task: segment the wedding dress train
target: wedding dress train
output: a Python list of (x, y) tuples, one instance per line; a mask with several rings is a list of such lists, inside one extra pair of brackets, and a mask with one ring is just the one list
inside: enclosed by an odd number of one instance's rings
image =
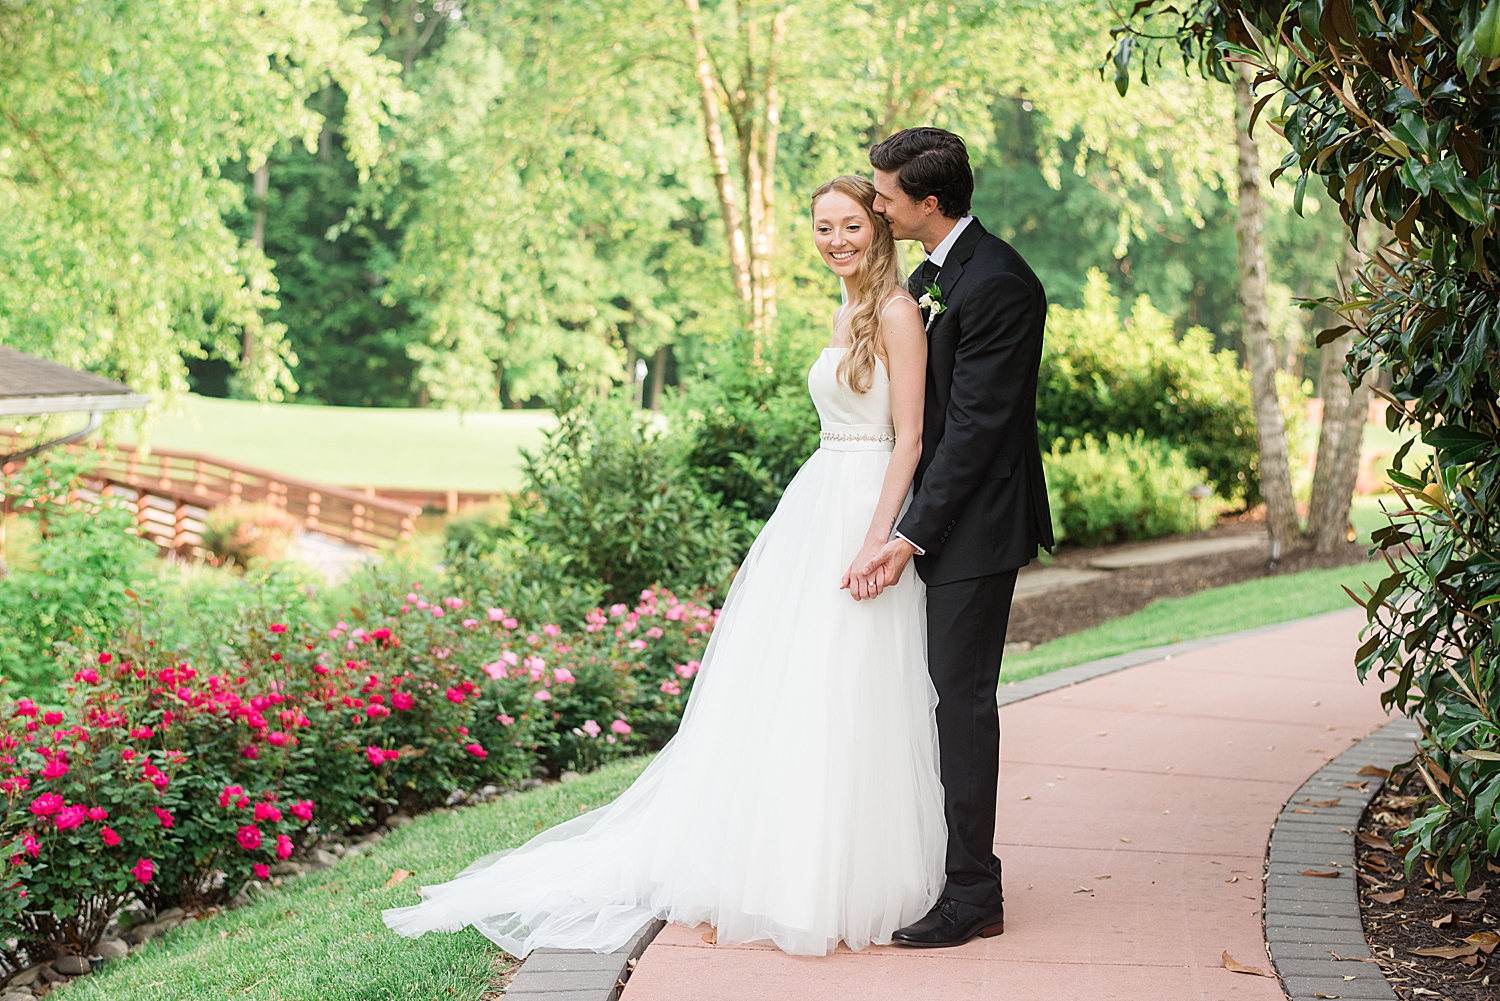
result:
[(809, 387), (822, 420), (822, 445), (795, 476), (736, 576), (708, 647), (679, 731), (631, 787), (610, 804), (544, 832), (517, 849), (480, 859), (449, 883), (424, 887), (420, 905), (385, 911), (386, 924), (406, 936), (472, 926), (516, 957), (546, 946), (612, 952), (653, 916), (690, 926), (705, 922), (717, 926), (719, 942), (769, 941), (790, 954), (825, 955), (841, 941), (853, 949), (890, 941), (893, 931), (925, 915), (943, 888), (946, 836), (934, 717), (936, 697), (926, 670), (924, 588), (913, 570), (874, 600), (855, 602), (838, 584), (868, 531), (894, 442), (887, 372), (878, 365), (870, 392), (856, 395), (835, 378), (842, 349), (826, 349), (809, 373)]

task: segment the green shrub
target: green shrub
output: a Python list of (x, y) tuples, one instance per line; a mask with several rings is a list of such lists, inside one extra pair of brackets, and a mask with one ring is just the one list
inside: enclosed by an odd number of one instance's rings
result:
[(450, 557), (457, 555), (473, 557), (492, 552), (507, 534), (507, 523), (510, 507), (509, 502), (498, 502), (475, 507), (448, 518), (444, 531), (446, 550)]
[[(1213, 352), (1210, 333), (1195, 327), (1178, 340), (1169, 317), (1154, 309), (1144, 296), (1135, 301), (1128, 323), (1120, 321), (1119, 305), (1103, 275), (1092, 269), (1084, 293), (1084, 307), (1075, 311), (1054, 305), (1049, 311), (1038, 389), (1038, 428), (1044, 450), (1057, 441), (1072, 442), (1089, 435), (1145, 433), (1148, 438), (1161, 439), (1182, 452), (1189, 466), (1205, 469), (1207, 481), (1221, 497), (1250, 504), (1259, 501), (1257, 466), (1258, 448), (1248, 373), (1239, 368), (1234, 352)], [(1284, 408), (1293, 421), (1300, 420), (1302, 399), (1283, 399)], [(1298, 438), (1293, 427), (1288, 434), (1289, 446)]]
[(727, 385), (706, 379), (691, 388), (678, 417), (689, 440), (687, 462), (702, 489), (716, 496), (721, 506), (735, 516), (740, 534), (740, 548), (745, 549), (774, 511), (787, 484), (818, 447), (819, 419), (804, 382)]
[(1215, 497), (1196, 499), (1189, 492), (1204, 483), (1204, 470), (1193, 468), (1181, 452), (1138, 432), (1130, 437), (1108, 433), (1103, 443), (1089, 435), (1067, 447), (1057, 441), (1044, 461), (1055, 536), (1060, 540), (1079, 545), (1095, 545), (1197, 531), (1216, 514), (1221, 505)]
[(11, 476), (0, 479), (0, 490), (19, 511), (19, 519), (30, 523), (26, 533), (30, 537), (24, 558), (0, 583), (0, 673), (31, 694), (46, 689), (69, 673), (61, 665), (65, 644), (88, 647), (111, 635), (126, 619), (133, 591), (139, 593), (151, 586), (154, 546), (132, 533), (135, 517), (129, 507), (110, 498), (89, 501), (82, 475), (94, 464), (86, 458), (52, 452), (27, 462)]
[(206, 519), (202, 538), (204, 545), (219, 563), (226, 563), (242, 568), (249, 567), (253, 562), (273, 563), (283, 559), (301, 527), (296, 518), (287, 513), (285, 509), (269, 503), (223, 505), (210, 511)]
[(565, 384), (557, 404), (559, 423), (539, 453), (524, 453), (526, 485), (511, 514), (510, 537), (547, 547), (564, 556), (563, 572), (575, 581), (602, 583), (606, 601), (632, 601), (642, 590), (658, 584), (689, 593), (704, 587), (711, 592), (723, 586), (738, 554), (732, 520), (688, 472), (679, 442), (660, 428), (655, 417), (633, 409), (628, 399), (617, 397), (584, 400), (575, 387)]

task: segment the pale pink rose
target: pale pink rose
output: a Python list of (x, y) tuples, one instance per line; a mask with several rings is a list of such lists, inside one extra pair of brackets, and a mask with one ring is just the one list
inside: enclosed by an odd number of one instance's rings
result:
[(611, 722), (611, 730), (616, 734), (624, 735), (631, 733), (631, 728), (625, 720), (621, 719), (617, 719)]
[(585, 721), (582, 726), (582, 730), (587, 733), (589, 737), (594, 738), (598, 737), (601, 731), (600, 725), (595, 721), (591, 719)]
[(552, 697), (551, 693), (545, 689), (540, 689), (533, 694), (533, 698), (540, 701), (550, 701)]
[(558, 668), (553, 670), (553, 681), (557, 684), (572, 684), (576, 680), (573, 674), (567, 668)]

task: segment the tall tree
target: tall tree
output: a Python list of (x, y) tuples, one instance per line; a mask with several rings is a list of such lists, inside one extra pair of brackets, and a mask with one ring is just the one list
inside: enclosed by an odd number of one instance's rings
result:
[(364, 169), (379, 155), (378, 131), (403, 98), (392, 62), (372, 55), (373, 41), (355, 37), (363, 22), (329, 0), (251, 8), (202, 0), (142, 0), (123, 17), (118, 3), (82, 0), (68, 5), (0, 4), (0, 61), (6, 77), (0, 96), (0, 287), (0, 342), (119, 377), (160, 398), (186, 389), (186, 360), (212, 354), (235, 364), (249, 394), (269, 398), (294, 385), (283, 329), (261, 315), (273, 303), (276, 284), (265, 255), (229, 230), (224, 215), (244, 204), (243, 189), (221, 177), (221, 165), (239, 159), (259, 164), (277, 145), (297, 140), (315, 148), (322, 119), (305, 101), (331, 80), (353, 95), (347, 118), (350, 156)]
[(1258, 145), (1251, 130), (1254, 102), (1250, 79), (1243, 73), (1235, 73), (1233, 85), (1237, 111), (1235, 126), (1237, 152), (1238, 194), (1236, 230), (1240, 276), (1239, 289), (1243, 337), (1250, 373), (1259, 447), (1258, 471), (1266, 507), (1273, 562), (1300, 538), (1300, 525), (1292, 489), (1284, 420), (1276, 387), (1277, 359), (1271, 342), (1267, 302), (1267, 279), (1262, 235), (1264, 212), (1261, 188), (1262, 172)]
[[(1345, 544), (1352, 498), (1358, 476), (1361, 450), (1375, 373), (1371, 370), (1361, 373), (1353, 388), (1343, 372), (1353, 347), (1355, 330), (1353, 323), (1344, 323), (1329, 332), (1337, 335), (1322, 344), (1320, 381), (1323, 405), (1315, 470), (1309, 506), (1307, 535), (1317, 552), (1330, 552)], [(1343, 246), (1339, 269), (1341, 293), (1346, 302), (1356, 301), (1356, 279), (1365, 258), (1353, 239)], [(1363, 323), (1361, 316), (1347, 317), (1355, 323)]]
[[(776, 252), (776, 171), (782, 107), (782, 71), (791, 6), (781, 2), (763, 3), (752, 0), (733, 0), (719, 5), (720, 29), (713, 50), (699, 0), (683, 0), (692, 48), (693, 75), (701, 102), (704, 139), (719, 201), (721, 218), (728, 241), (732, 282), (745, 310), (752, 342), (752, 368), (762, 368), (765, 341), (774, 334), (777, 315), (777, 285), (773, 264)], [(743, 207), (730, 169), (730, 154), (722, 125), (721, 106), (732, 126), (739, 175), (744, 185)]]

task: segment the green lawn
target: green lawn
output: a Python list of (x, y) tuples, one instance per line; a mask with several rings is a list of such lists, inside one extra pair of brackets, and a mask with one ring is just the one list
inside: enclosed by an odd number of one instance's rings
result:
[(520, 485), (520, 448), (540, 446), (543, 432), (556, 423), (550, 411), (532, 410), (465, 414), (431, 409), (362, 408), (260, 403), (188, 396), (181, 415), (165, 416), (149, 431), (150, 444), (161, 449), (195, 452), (330, 485), (467, 491), (499, 493), (515, 489)]
[[(268, 1001), (390, 1001), (479, 999), (497, 970), (498, 950), (472, 930), (408, 940), (387, 930), (380, 919), (381, 909), (416, 903), (418, 885), (449, 879), (476, 857), (520, 844), (538, 831), (610, 801), (632, 782), (650, 759), (643, 757), (615, 764), (567, 784), (556, 784), (472, 809), (423, 817), (387, 838), (368, 856), (342, 861), (332, 869), (294, 881), (245, 907), (172, 932), (124, 962), (76, 982), (67, 995), (77, 1001), (135, 1001), (238, 998)], [(415, 872), (412, 878), (389, 890), (383, 886), (398, 867)]]
[(1157, 600), (1138, 612), (1106, 622), (1098, 626), (1045, 643), (1026, 652), (1006, 656), (1001, 683), (1015, 682), (1063, 668), (1140, 649), (1211, 636), (1282, 622), (1354, 606), (1341, 584), (1361, 593), (1361, 582), (1375, 583), (1387, 568), (1382, 561), (1347, 567), (1273, 576), (1208, 590), (1187, 597)]

